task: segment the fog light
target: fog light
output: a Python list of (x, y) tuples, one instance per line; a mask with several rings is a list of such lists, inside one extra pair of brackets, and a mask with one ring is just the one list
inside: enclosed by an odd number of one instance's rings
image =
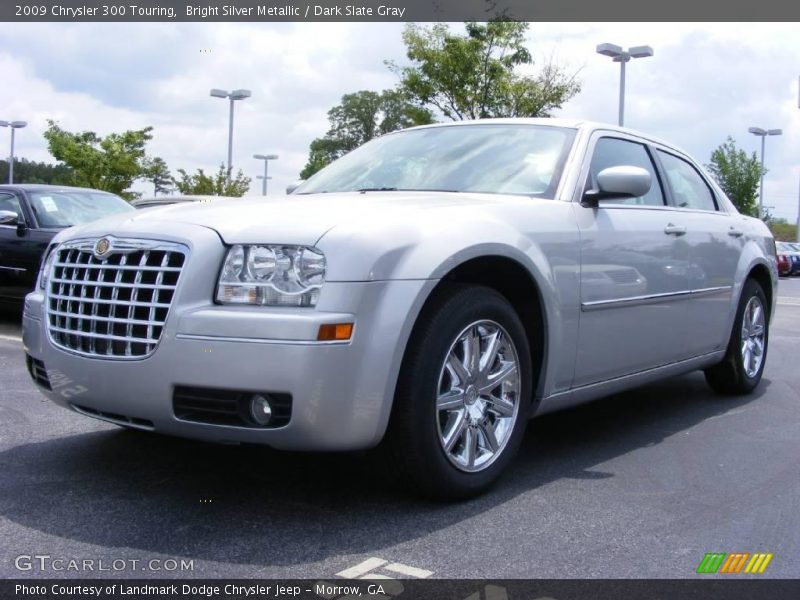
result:
[(253, 420), (258, 424), (264, 426), (268, 425), (272, 418), (272, 410), (268, 398), (262, 395), (252, 395), (250, 403), (250, 410)]

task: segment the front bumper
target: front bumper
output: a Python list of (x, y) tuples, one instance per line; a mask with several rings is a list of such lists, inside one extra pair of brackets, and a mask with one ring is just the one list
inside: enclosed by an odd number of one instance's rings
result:
[[(224, 443), (256, 443), (289, 450), (347, 450), (367, 448), (379, 443), (387, 425), (403, 351), (417, 312), (435, 281), (419, 280), (364, 282), (327, 282), (316, 309), (217, 306), (211, 303), (208, 274), (192, 273), (199, 265), (218, 264), (224, 248), (217, 242), (218, 250), (199, 260), (196, 251), (185, 267), (156, 352), (140, 360), (117, 360), (83, 356), (55, 347), (47, 334), (43, 292), (36, 291), (26, 296), (22, 338), (27, 354), (44, 364), (52, 389), (39, 388), (55, 403), (90, 416), (117, 415), (127, 418), (130, 425), (172, 435)], [(176, 386), (259, 391), (292, 395), (291, 419), (285, 426), (269, 429), (192, 422), (177, 418), (173, 409), (173, 394)], [(345, 322), (356, 324), (350, 342), (316, 342), (319, 324)]]

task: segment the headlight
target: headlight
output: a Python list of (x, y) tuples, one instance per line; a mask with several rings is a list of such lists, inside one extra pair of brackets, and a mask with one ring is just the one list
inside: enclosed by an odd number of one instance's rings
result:
[(315, 307), (327, 268), (325, 257), (318, 249), (302, 246), (264, 245), (235, 245), (229, 249), (224, 262), (217, 287), (216, 301), (225, 304), (243, 304)]
[(45, 259), (39, 272), (37, 280), (37, 289), (44, 290), (46, 286), (48, 277), (50, 273), (53, 263), (57, 254), (56, 250), (57, 244), (53, 244), (48, 247), (45, 255)]

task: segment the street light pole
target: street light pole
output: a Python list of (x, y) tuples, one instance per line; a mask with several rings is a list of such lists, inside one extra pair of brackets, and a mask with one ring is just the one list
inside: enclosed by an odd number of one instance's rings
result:
[(13, 185), (14, 154), (15, 138), (15, 130), (26, 127), (28, 122), (22, 121), (0, 121), (0, 126), (5, 127), (11, 127), (10, 153), (9, 162), (8, 183)]
[(228, 141), (227, 164), (227, 170), (226, 183), (229, 185), (231, 181), (232, 167), (232, 154), (233, 134), (234, 112), (234, 102), (237, 100), (242, 100), (251, 96), (251, 90), (239, 89), (228, 92), (228, 91), (214, 88), (210, 90), (210, 96), (220, 98), (224, 98), (229, 99), (229, 122)]
[(757, 127), (751, 127), (747, 130), (752, 134), (761, 137), (761, 169), (760, 178), (759, 201), (758, 214), (760, 220), (764, 218), (763, 202), (764, 198), (764, 185), (765, 163), (765, 140), (767, 136), (774, 136), (783, 134), (781, 129), (769, 129), (769, 130)]
[(274, 154), (266, 155), (260, 154), (256, 154), (252, 156), (256, 159), (264, 161), (264, 172), (263, 176), (257, 176), (257, 178), (262, 179), (262, 196), (267, 196), (267, 182), (270, 178), (268, 175), (268, 162), (271, 160), (276, 160), (280, 157)]
[(626, 63), (633, 58), (639, 58), (650, 57), (655, 54), (651, 46), (639, 46), (631, 47), (626, 50), (619, 46), (608, 43), (603, 43), (596, 46), (596, 53), (610, 57), (616, 62), (620, 62), (620, 83), (619, 102), (618, 123), (619, 127), (624, 125), (625, 86), (626, 71)]

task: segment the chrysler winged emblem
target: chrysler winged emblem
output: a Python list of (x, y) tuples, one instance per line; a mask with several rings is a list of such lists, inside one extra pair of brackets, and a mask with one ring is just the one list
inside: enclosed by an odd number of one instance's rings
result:
[(104, 237), (98, 240), (95, 244), (94, 249), (94, 253), (97, 258), (101, 258), (105, 256), (111, 249), (111, 243), (109, 239)]

